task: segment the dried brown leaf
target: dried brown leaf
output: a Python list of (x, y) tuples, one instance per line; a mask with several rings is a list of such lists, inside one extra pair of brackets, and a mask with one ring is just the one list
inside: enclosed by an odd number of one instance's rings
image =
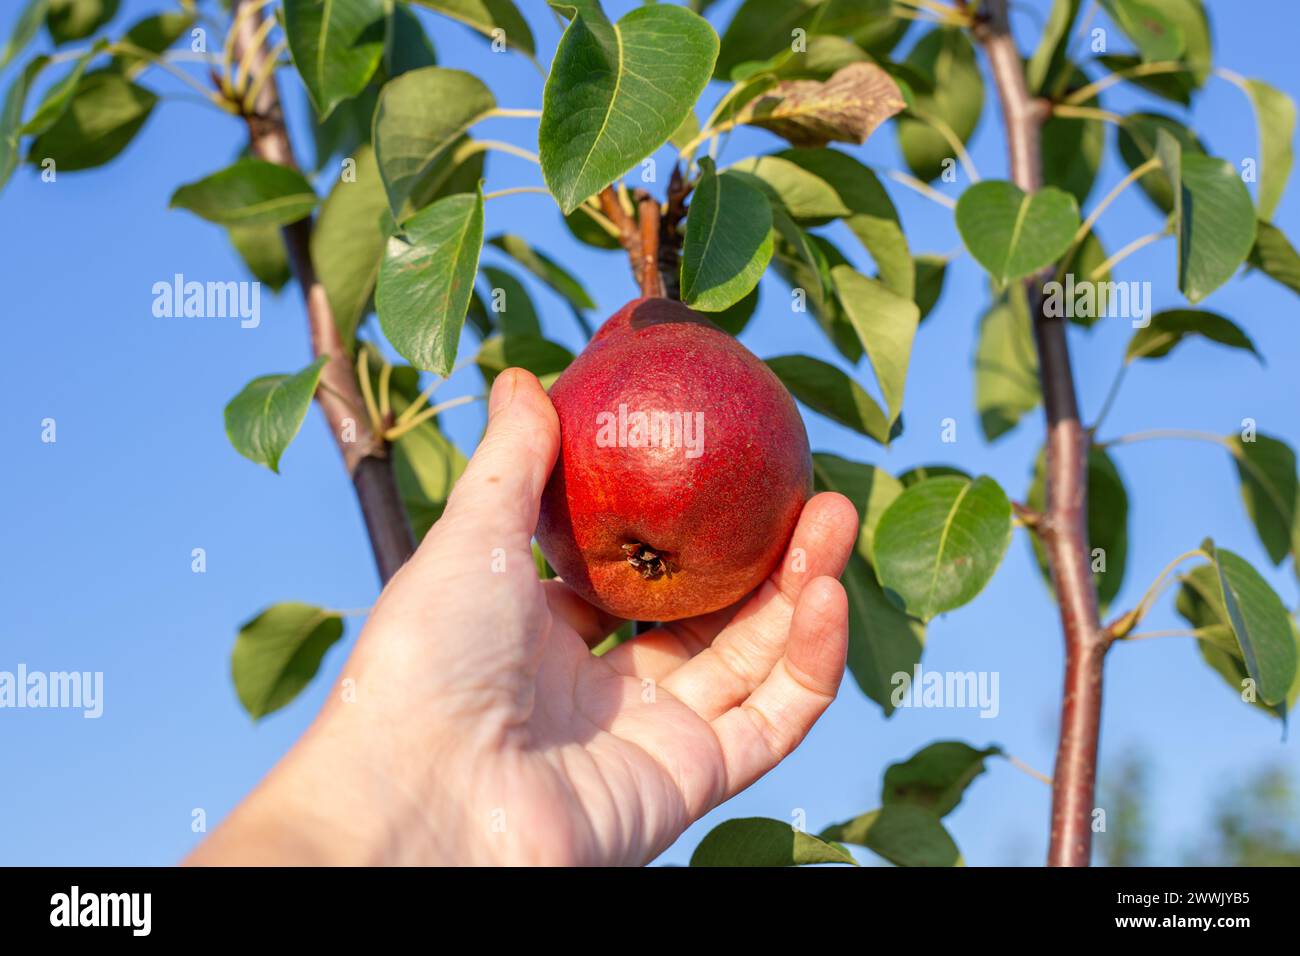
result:
[(796, 147), (821, 147), (832, 141), (861, 144), (886, 120), (903, 109), (906, 103), (897, 85), (887, 72), (874, 63), (854, 62), (841, 68), (825, 81), (807, 80), (783, 81), (747, 104), (736, 116), (737, 123), (760, 126), (780, 135)]

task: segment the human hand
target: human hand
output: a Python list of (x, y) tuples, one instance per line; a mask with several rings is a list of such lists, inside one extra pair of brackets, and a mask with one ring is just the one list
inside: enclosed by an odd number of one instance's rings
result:
[(782, 565), (737, 607), (658, 627), (598, 658), (589, 649), (622, 624), (584, 601), (558, 580), (539, 581), (530, 547), (541, 494), (558, 453), (558, 422), (546, 394), (528, 372), (508, 370), (494, 382), (487, 431), (435, 527), (382, 593), (342, 675), (352, 693), (333, 697), (311, 729), (261, 786), (191, 859), (195, 863), (356, 862), (458, 864), (643, 864), (653, 859), (701, 815), (757, 780), (793, 750), (832, 700), (844, 674), (848, 601), (838, 580), (857, 536), (857, 510), (842, 495), (819, 494), (806, 505)]

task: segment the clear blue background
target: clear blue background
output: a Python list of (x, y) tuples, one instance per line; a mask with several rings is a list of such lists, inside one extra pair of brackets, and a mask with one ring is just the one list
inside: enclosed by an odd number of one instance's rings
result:
[[(77, 711), (0, 711), (0, 863), (169, 864), (197, 844), (190, 813), (202, 807), (212, 827), (292, 744), (320, 706), (361, 624), (355, 617), (311, 688), (289, 707), (255, 726), (239, 708), (228, 675), (235, 628), (266, 604), (296, 599), (349, 610), (372, 604), (378, 585), (352, 490), (318, 411), (313, 410), (276, 476), (236, 455), (223, 434), (221, 407), (252, 376), (301, 368), (310, 358), (298, 290), (264, 298), (261, 328), (243, 331), (233, 319), (154, 319), (151, 286), (179, 272), (203, 282), (244, 277), (222, 230), (166, 206), (173, 188), (225, 166), (242, 146), (242, 125), (188, 99), (175, 79), (152, 71), (145, 82), (181, 97), (165, 100), (128, 152), (108, 167), (44, 182), (23, 166), (0, 198), (0, 282), (9, 344), (0, 377), (3, 449), (0, 669), (104, 671), (105, 715), (86, 721)], [(903, 711), (887, 721), (851, 682), (797, 753), (775, 772), (692, 828), (663, 858), (681, 864), (712, 825), (731, 816), (789, 817), (799, 807), (813, 829), (877, 806), (882, 769), (937, 737), (999, 743), (1032, 766), (1051, 772), (1061, 683), (1062, 643), (1056, 613), (1019, 531), (996, 578), (972, 604), (931, 624), (924, 666), (940, 670), (998, 670), (1002, 713), (992, 721), (961, 710)], [(1137, 745), (1152, 757), (1157, 855), (1172, 860), (1191, 842), (1213, 793), (1265, 763), (1295, 763), (1295, 742), (1282, 742), (1280, 725), (1237, 701), (1184, 638), (1115, 647), (1108, 662), (1102, 754), (1110, 759)], [(1205, 304), (1245, 326), (1269, 362), (1198, 343), (1132, 371), (1104, 436), (1160, 426), (1229, 433), (1251, 416), (1262, 430), (1299, 444), (1297, 298), (1254, 274), (1220, 289)], [(989, 297), (979, 268), (964, 254), (951, 267), (942, 301), (917, 338), (906, 402), (907, 435), (889, 452), (810, 413), (812, 446), (900, 471), (915, 464), (948, 461), (991, 476), (1020, 496), (1043, 433), (1039, 412), (994, 447), (983, 443), (973, 409), (972, 357), (978, 318)], [(1289, 568), (1272, 569), (1245, 518), (1229, 457), (1212, 445), (1161, 441), (1116, 450), (1132, 499), (1129, 570), (1116, 608), (1130, 606), (1167, 560), (1210, 535), (1257, 563), (1292, 607), (1298, 592)], [(1049, 788), (998, 760), (947, 821), (970, 864), (1038, 863), (1045, 857)], [(1297, 11), (1289, 0), (1211, 4), (1218, 63), (1300, 95), (1296, 64)], [(635, 294), (624, 258), (575, 243), (548, 197), (523, 194), (489, 203), (488, 230), (523, 232), (581, 276), (606, 314)], [(478, 71), (506, 107), (540, 107), (541, 77), (519, 56), (493, 54), (474, 33), (422, 11), (444, 64)], [(1235, 163), (1257, 153), (1253, 114), (1239, 89), (1212, 78), (1191, 114), (1211, 150)], [(790, 313), (785, 285), (765, 278), (760, 312), (741, 338), (761, 357), (800, 351), (834, 359), (809, 317)], [(1132, 330), (1120, 319), (1071, 335), (1083, 410), (1096, 413)], [(949, 211), (889, 182), (915, 252), (960, 250)], [(1171, 239), (1127, 259), (1117, 278), (1154, 281), (1156, 308), (1178, 306)], [(1111, 251), (1159, 225), (1154, 209), (1135, 188), (1106, 213), (1099, 231)], [(998, 107), (992, 89), (971, 152), (984, 177), (1006, 176)], [(560, 300), (530, 281), (549, 336), (578, 349), (578, 332)], [(487, 188), (541, 183), (535, 166), (494, 154)], [(880, 169), (901, 166), (892, 129), (850, 152)], [(446, 415), (450, 432), (469, 449), (484, 423), (481, 402)], [(479, 132), (535, 148), (535, 121), (496, 120)], [(732, 137), (721, 160), (782, 147), (776, 138), (755, 130)], [(540, 2), (525, 3), (546, 63), (560, 32)], [(1047, 3), (1016, 4), (1015, 29), (1036, 40)], [(294, 109), (299, 155), (307, 157), (301, 90), (287, 72), (281, 84)], [(1289, 189), (1275, 221), (1300, 239), (1300, 188)], [(1115, 91), (1110, 107), (1176, 109), (1145, 94)], [(1094, 203), (1124, 172), (1109, 144)], [(127, 0), (113, 25), (120, 29), (161, 4)], [(1179, 626), (1167, 598), (1148, 621), (1151, 628)], [(446, 385), (443, 398), (480, 388), (471, 373)], [(957, 444), (940, 443), (940, 421), (957, 419)], [(207, 549), (207, 574), (191, 573), (192, 548)], [(40, 442), (43, 418), (57, 419), (58, 443)], [(0, 24), (6, 36), (19, 4), (7, 3)], [(840, 244), (871, 268), (852, 240)], [(718, 3), (717, 23), (738, 4)], [(940, 187), (955, 197), (966, 182)]]

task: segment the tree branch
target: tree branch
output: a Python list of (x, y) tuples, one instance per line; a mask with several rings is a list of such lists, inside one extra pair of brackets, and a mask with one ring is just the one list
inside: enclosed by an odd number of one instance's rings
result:
[(637, 190), (637, 200), (639, 216), (641, 275), (640, 281), (642, 296), (662, 297), (666, 294), (660, 273), (659, 258), (661, 215), (658, 201), (646, 191)]
[[(310, 251), (313, 222), (309, 217), (284, 227), (283, 235), (288, 255), (306, 303), (313, 356), (328, 356), (315, 397), (322, 410), (342, 455), (358, 497), (381, 579), (385, 584), (413, 552), (415, 544), (383, 438), (375, 434), (368, 419), (357, 410), (365, 407), (348, 351), (338, 331), (325, 289), (315, 273)], [(252, 153), (261, 159), (296, 169), (275, 77), (271, 76), (263, 81), (250, 110), (244, 112)], [(262, 8), (238, 15), (245, 0), (237, 0), (231, 12), (235, 22), (234, 59), (242, 63), (246, 59), (255, 82), (273, 68), (258, 32), (265, 17)]]
[[(1088, 437), (1080, 421), (1064, 319), (1044, 315), (1042, 287), (1051, 269), (1026, 281), (1034, 325), (1047, 427), (1046, 469), (1047, 509), (1039, 522), (1060, 610), (1066, 646), (1066, 670), (1059, 741), (1054, 778), (1049, 865), (1086, 866), (1090, 861), (1104, 657), (1110, 642), (1101, 627), (1090, 568), (1086, 505)], [(1022, 62), (1009, 27), (1006, 0), (986, 0), (975, 26), (975, 36), (985, 50), (1000, 100), (1007, 137), (1012, 180), (1026, 192), (1037, 191), (1042, 181), (1040, 134), (1049, 104), (1028, 94)]]

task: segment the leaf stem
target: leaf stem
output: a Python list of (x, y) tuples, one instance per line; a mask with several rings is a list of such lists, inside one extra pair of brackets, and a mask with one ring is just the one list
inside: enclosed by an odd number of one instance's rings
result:
[(1108, 272), (1119, 262), (1148, 245), (1158, 240), (1167, 234), (1167, 230), (1163, 229), (1140, 237), (1129, 243), (1091, 271), (1088, 277), (1090, 281), (1095, 281)]
[(266, 83), (270, 81), (279, 65), (277, 61), (279, 57), (287, 48), (287, 40), (281, 40), (267, 55), (260, 70), (244, 96), (242, 103), (245, 113), (252, 114), (255, 110), (255, 105)]
[(1090, 435), (1094, 435), (1109, 413), (1116, 399), (1130, 363), (1126, 358), (1121, 364), (1112, 382), (1096, 418), (1088, 430)]
[(1164, 629), (1130, 634), (1121, 639), (1131, 641), (1170, 637), (1186, 637), (1201, 638), (1205, 632), (1200, 629)]
[(1051, 111), (1053, 115), (1064, 118), (1092, 119), (1099, 120), (1116, 125), (1123, 125), (1123, 117), (1116, 113), (1108, 110), (1098, 108), (1063, 104), (1052, 104)]
[(384, 439), (390, 442), (395, 441), (407, 433), (443, 411), (481, 400), (485, 397), (481, 395), (466, 395), (445, 401), (425, 408), (418, 414), (403, 423), (395, 425), (384, 434)]
[(487, 193), (482, 197), (486, 200), (519, 194), (527, 194), (532, 193), (537, 194), (550, 195), (550, 191), (546, 187), (530, 186), (523, 186), (519, 187), (512, 187)]
[(1132, 67), (1113, 72), (1071, 93), (1062, 100), (1063, 105), (1079, 105), (1095, 98), (1098, 94), (1124, 80), (1159, 74), (1190, 72), (1186, 65), (1172, 61), (1159, 61), (1147, 63), (1140, 63)]
[(913, 107), (909, 111), (913, 117), (928, 125), (942, 136), (948, 144), (962, 165), (972, 183), (979, 182), (981, 178), (965, 146), (952, 128), (943, 120), (924, 111), (920, 111)]
[(1010, 753), (1004, 753), (1003, 756), (1008, 762), (1012, 766), (1031, 777), (1045, 784), (1050, 787), (1053, 783), (1052, 778), (1031, 766)]
[(542, 110), (523, 108), (501, 108), (497, 107), (487, 112), (484, 118), (540, 118), (542, 114)]
[(363, 348), (359, 350), (357, 366), (357, 376), (368, 416), (373, 430), (377, 433), (381, 432), (383, 427), (382, 420), (370, 380), (369, 371), (369, 351)]
[(187, 84), (200, 93), (206, 101), (228, 114), (234, 112), (233, 108), (223, 99), (215, 95), (211, 89), (183, 70), (154, 53), (123, 40), (110, 45), (107, 51), (125, 53), (144, 59), (151, 65), (159, 67)]
[(1229, 441), (1222, 436), (1213, 433), (1196, 430), (1184, 429), (1152, 429), (1139, 432), (1126, 434), (1098, 443), (1098, 447), (1105, 448), (1128, 444), (1132, 444), (1144, 441), (1169, 439), (1203, 441), (1228, 447)]
[(530, 151), (507, 142), (494, 140), (475, 139), (474, 144), (480, 151), (492, 150), (524, 159), (536, 165), (541, 165), (538, 155)]
[[(1130, 171), (1098, 204), (1083, 222), (1075, 234), (1072, 244), (1072, 249), (1080, 244), (1091, 230), (1101, 215), (1110, 204), (1132, 184), (1148, 173), (1160, 167), (1161, 162), (1158, 158), (1153, 156)], [(1068, 252), (1065, 258), (1069, 258)]]
[(889, 177), (937, 203), (953, 210), (956, 205), (956, 201), (915, 177), (901, 171), (891, 169), (886, 171)]

